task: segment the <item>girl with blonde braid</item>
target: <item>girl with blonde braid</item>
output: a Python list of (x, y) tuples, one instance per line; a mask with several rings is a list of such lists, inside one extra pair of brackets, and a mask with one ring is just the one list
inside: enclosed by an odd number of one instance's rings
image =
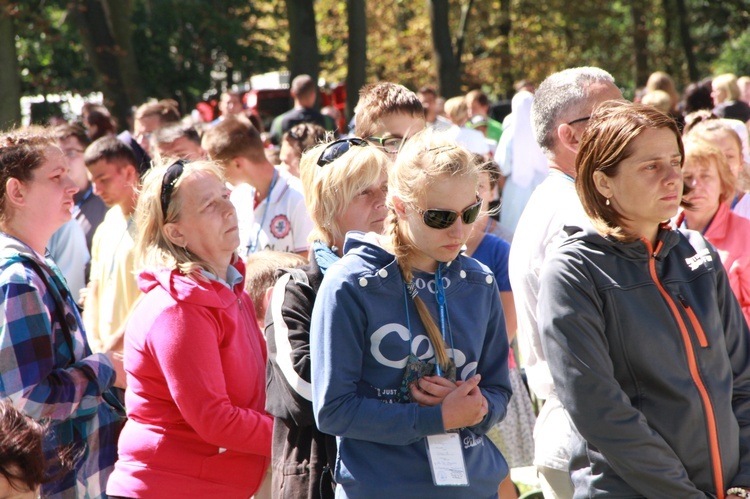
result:
[(501, 454), (483, 434), (504, 417), (511, 390), (508, 375), (508, 346), (501, 303), (493, 274), (477, 261), (459, 254), (483, 205), (477, 195), (479, 168), (469, 152), (427, 131), (414, 136), (404, 145), (389, 174), (387, 234), (349, 232), (344, 245), (344, 257), (329, 268), (316, 299), (311, 322), (312, 397), (316, 421), (321, 431), (340, 437), (335, 475), (338, 497), (497, 497), (497, 487), (509, 470)]

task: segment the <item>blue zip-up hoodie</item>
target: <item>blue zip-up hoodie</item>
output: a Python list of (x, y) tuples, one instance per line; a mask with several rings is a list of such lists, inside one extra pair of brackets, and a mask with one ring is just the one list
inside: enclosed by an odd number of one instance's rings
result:
[[(469, 480), (469, 487), (437, 487), (433, 483), (426, 447), (426, 435), (444, 434), (441, 407), (421, 407), (415, 403), (394, 403), (405, 371), (406, 360), (410, 352), (425, 361), (434, 362), (434, 353), (411, 297), (406, 301), (402, 275), (393, 256), (376, 244), (372, 234), (348, 233), (345, 245), (346, 255), (329, 269), (320, 288), (312, 315), (311, 341), (313, 409), (320, 431), (340, 436), (335, 476), (343, 491), (343, 497), (468, 498), (496, 497), (498, 484), (508, 474), (508, 467), (501, 454), (484, 434), (504, 417), (511, 390), (508, 375), (508, 345), (499, 293), (492, 273), (480, 263), (462, 255), (450, 263), (441, 265), (453, 347), (446, 331), (446, 342), (457, 367), (457, 378), (465, 380), (477, 373), (483, 375), (479, 386), (488, 403), (489, 412), (480, 424), (460, 430), (462, 449)], [(434, 317), (438, 317), (433, 274), (415, 272), (414, 280), (418, 293)]]

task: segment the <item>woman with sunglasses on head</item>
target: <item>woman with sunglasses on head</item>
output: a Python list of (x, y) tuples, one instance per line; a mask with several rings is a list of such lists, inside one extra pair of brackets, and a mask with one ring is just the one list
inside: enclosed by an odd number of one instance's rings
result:
[(279, 156), (281, 162), (279, 169), (299, 178), (300, 176), (300, 161), (303, 153), (320, 143), (324, 142), (326, 137), (326, 130), (322, 127), (313, 123), (300, 123), (292, 128), (283, 135), (281, 142)]
[(387, 187), (387, 171), (390, 161), (384, 153), (360, 139), (350, 138), (315, 147), (303, 155), (301, 169), (306, 205), (314, 225), (310, 239), (313, 243), (310, 263), (293, 272), (282, 272), (274, 288), (266, 319), (266, 332), (269, 356), (266, 410), (275, 417), (272, 449), (273, 497), (281, 499), (316, 498), (334, 498), (333, 468), (336, 462), (336, 436), (321, 433), (315, 425), (310, 390), (310, 319), (318, 290), (329, 267), (343, 256), (344, 236), (351, 231), (382, 233), (386, 213), (385, 194)]
[(511, 390), (508, 378), (508, 346), (499, 294), (492, 272), (474, 260), (459, 254), (483, 205), (477, 195), (478, 169), (469, 152), (428, 131), (413, 136), (403, 147), (389, 174), (385, 235), (350, 233), (344, 244), (344, 258), (329, 267), (319, 291), (311, 320), (312, 395), (316, 421), (321, 431), (340, 436), (336, 469), (337, 497), (496, 497), (498, 485), (509, 470), (501, 454), (483, 434), (504, 416)]
[(718, 254), (698, 232), (672, 229), (667, 223), (677, 212), (682, 200), (684, 151), (677, 126), (671, 118), (649, 106), (626, 103), (609, 103), (597, 108), (582, 139), (576, 161), (576, 189), (593, 228), (567, 228), (570, 235), (542, 269), (538, 310), (540, 331), (556, 389), (566, 411), (577, 430), (572, 437), (570, 470), (576, 497), (635, 497), (726, 498), (749, 497), (750, 477), (750, 335)]
[[(124, 388), (124, 374), (121, 361), (110, 352), (93, 354), (87, 341), (78, 309), (61, 273), (45, 249), (52, 234), (70, 219), (77, 187), (70, 177), (65, 157), (53, 138), (43, 129), (11, 132), (0, 137), (0, 305), (3, 311), (0, 326), (0, 399), (8, 399), (15, 408), (37, 421), (46, 421), (48, 428), (44, 444), (44, 453), (51, 458), (63, 447), (79, 457), (72, 468), (52, 470), (53, 479), (42, 486), (42, 496), (51, 498), (76, 497), (103, 498), (105, 484), (115, 462), (117, 433), (121, 426), (119, 414), (104, 400), (114, 383)], [(0, 451), (0, 461), (9, 455)]]
[(220, 167), (212, 162), (180, 162), (153, 168), (146, 175), (135, 213), (139, 234), (136, 252), (140, 266), (139, 285), (144, 294), (128, 322), (125, 335), (125, 366), (129, 383), (125, 396), (129, 417), (119, 441), (119, 459), (106, 489), (110, 497), (149, 498), (213, 497), (247, 499), (258, 489), (269, 465), (272, 418), (265, 413), (265, 344), (256, 322), (253, 304), (244, 289), (244, 265), (235, 252), (239, 243), (237, 219)]

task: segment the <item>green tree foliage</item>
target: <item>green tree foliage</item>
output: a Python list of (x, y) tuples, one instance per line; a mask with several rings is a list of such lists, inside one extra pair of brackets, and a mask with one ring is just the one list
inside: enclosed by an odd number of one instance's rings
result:
[(16, 48), (19, 62), (22, 94), (27, 95), (62, 93), (71, 91), (86, 94), (96, 91), (94, 71), (85, 59), (85, 52), (76, 28), (68, 19), (66, 0), (30, 0), (15, 3), (14, 16), (14, 24), (16, 32)]
[(750, 75), (750, 30), (748, 30), (726, 42), (714, 65), (714, 69), (717, 74), (722, 73), (735, 73), (737, 76)]
[(133, 41), (146, 95), (157, 98), (173, 97), (185, 107), (193, 106), (207, 91), (219, 92), (233, 85), (246, 81), (251, 75), (272, 70), (279, 66), (279, 52), (275, 42), (282, 33), (267, 22), (267, 18), (281, 15), (274, 5), (264, 2), (248, 2), (244, 0), (136, 0), (133, 18), (135, 28)]

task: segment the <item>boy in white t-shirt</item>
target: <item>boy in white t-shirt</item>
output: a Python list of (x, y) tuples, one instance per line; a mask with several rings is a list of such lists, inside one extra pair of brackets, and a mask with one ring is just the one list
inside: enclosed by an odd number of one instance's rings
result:
[[(212, 160), (222, 163), (227, 179), (234, 187), (231, 197), (237, 211), (239, 226), (240, 244), (238, 251), (242, 257), (264, 249), (297, 253), (307, 258), (308, 246), (307, 237), (312, 228), (312, 223), (305, 207), (303, 195), (299, 181), (280, 171), (266, 159), (263, 143), (258, 132), (248, 120), (230, 116), (205, 132), (202, 141), (202, 146)], [(264, 233), (267, 238), (264, 242)]]

